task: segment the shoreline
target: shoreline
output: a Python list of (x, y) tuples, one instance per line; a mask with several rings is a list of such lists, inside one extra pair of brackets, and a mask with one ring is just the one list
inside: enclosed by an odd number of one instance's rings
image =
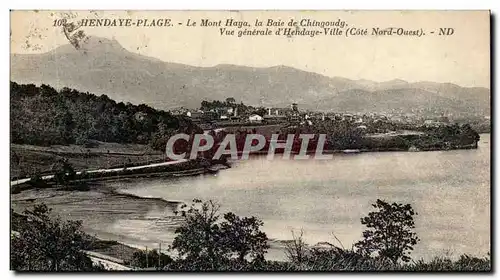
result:
[[(122, 234), (89, 229), (84, 229), (85, 232), (94, 238), (99, 242), (106, 243), (115, 243), (108, 247), (89, 250), (89, 251), (122, 260), (119, 264), (126, 264), (127, 259), (132, 257), (133, 252), (148, 249), (148, 251), (158, 248), (157, 243), (150, 240), (143, 243), (133, 241), (134, 237), (127, 237), (126, 233)], [(134, 202), (138, 205), (158, 204), (164, 207), (169, 207), (174, 208), (184, 201), (173, 201), (158, 197), (149, 197), (136, 195), (120, 191), (115, 188), (98, 184), (91, 191), (102, 193), (107, 200), (117, 200), (122, 201), (122, 198), (129, 201)], [(271, 261), (286, 261), (285, 248), (284, 244), (290, 239), (283, 239), (269, 238), (268, 242), (270, 246), (265, 258)], [(35, 198), (27, 197), (24, 199), (17, 198), (15, 202), (20, 202), (31, 205), (37, 200), (44, 203), (47, 198), (57, 201), (53, 204), (63, 207), (72, 203), (64, 202), (69, 198), (56, 194), (49, 197), (41, 197)], [(72, 219), (71, 215), (63, 217), (64, 210), (57, 210), (53, 212), (64, 219)], [(166, 253), (166, 249), (171, 241), (165, 239), (161, 242), (163, 248), (162, 252)], [(454, 259), (460, 256), (460, 252), (446, 256)], [(320, 246), (320, 244), (307, 243), (307, 247), (315, 247)], [(439, 257), (439, 255), (425, 257), (420, 259), (430, 260), (434, 257)], [(57, 191), (64, 192), (71, 197), (74, 191)], [(75, 195), (90, 193), (86, 191), (82, 191)], [(134, 207), (134, 211), (140, 211), (138, 207)], [(174, 226), (170, 229), (165, 230), (173, 232)], [(85, 219), (83, 219), (84, 228), (86, 225)], [(100, 209), (107, 213), (107, 209)], [(14, 211), (19, 213), (21, 211)]]
[[(198, 175), (208, 173), (215, 173), (222, 169), (231, 168), (227, 164), (215, 163), (209, 163), (211, 166), (198, 167), (202, 165), (197, 161), (198, 168), (186, 168), (174, 171), (162, 170), (162, 166), (170, 166), (180, 165), (183, 163), (196, 162), (197, 160), (180, 159), (182, 160), (166, 162), (165, 161), (152, 163), (148, 165), (130, 166), (106, 169), (88, 170), (77, 171), (76, 174), (79, 178), (70, 181), (73, 183), (94, 182), (130, 178), (168, 177), (177, 177)], [(462, 150), (477, 149), (477, 144), (466, 144), (444, 149), (443, 148), (409, 149), (397, 147), (375, 148), (366, 149), (322, 150), (323, 155), (331, 154), (335, 155), (342, 154), (375, 153), (390, 152), (421, 152), (444, 151)], [(18, 191), (12, 186), (20, 186), (21, 190), (27, 189), (22, 187), (30, 183), (31, 177), (27, 178), (16, 178), (10, 181), (11, 191)], [(40, 178), (46, 182), (44, 183), (53, 184), (54, 175), (45, 175)], [(268, 151), (254, 151), (248, 155), (259, 155), (268, 154)], [(314, 155), (314, 150), (308, 150), (305, 155)], [(297, 155), (299, 152), (291, 150), (290, 155)], [(285, 154), (283, 152), (275, 152), (275, 155)], [(242, 151), (238, 151), (238, 158), (242, 155)], [(143, 170), (146, 172), (139, 172)]]
[[(116, 234), (109, 232), (106, 225), (112, 224), (121, 217), (136, 219), (148, 219), (146, 216), (151, 209), (150, 205), (156, 205), (162, 209), (167, 208), (172, 208), (178, 203), (183, 203), (180, 201), (171, 201), (158, 197), (147, 197), (129, 194), (107, 185), (106, 183), (100, 184), (101, 180), (89, 181), (92, 186), (89, 191), (80, 191), (62, 190), (54, 188), (46, 189), (34, 189), (28, 190), (19, 194), (11, 195), (11, 205), (15, 204), (27, 206), (37, 202), (48, 202), (47, 205), (59, 208), (55, 212), (65, 219), (79, 219), (74, 216), (72, 211), (83, 212), (83, 217), (89, 216), (89, 212), (88, 204), (79, 203), (84, 200), (93, 200), (98, 207), (90, 216), (108, 215), (117, 216), (119, 218), (111, 218), (101, 223), (102, 229), (101, 234), (97, 233), (101, 228), (97, 226), (96, 230), (85, 230), (103, 240), (115, 240), (122, 245), (138, 249), (143, 249), (144, 245), (136, 242), (129, 242), (135, 238), (131, 239), (127, 238), (127, 232)], [(105, 181), (115, 181), (146, 177), (154, 177), (156, 176), (136, 176), (113, 178)], [(165, 177), (168, 181), (175, 176), (164, 176), (166, 173), (160, 173), (158, 177)], [(273, 249), (277, 248), (281, 241), (277, 240), (271, 240), (274, 244)], [(100, 193), (99, 199), (104, 199), (99, 202), (95, 202), (95, 193)], [(110, 205), (123, 205), (124, 210), (120, 207), (110, 207)], [(104, 234), (107, 230), (110, 234)], [(189, 176), (185, 174), (179, 176)], [(120, 213), (115, 213), (115, 211), (120, 211)], [(85, 224), (86, 218), (83, 218)]]
[[(107, 169), (75, 171), (74, 178), (69, 180), (68, 185), (75, 185), (83, 183), (106, 181), (110, 181), (119, 179), (136, 178), (163, 177), (169, 178), (172, 177), (179, 177), (199, 175), (209, 173), (215, 173), (222, 169), (231, 168), (227, 163), (218, 163), (212, 162), (204, 163), (199, 160), (194, 160), (181, 159), (181, 160), (156, 163), (146, 165)], [(33, 181), (34, 177), (15, 180), (10, 182), (11, 193), (16, 193), (33, 188), (37, 188), (37, 184), (43, 184), (43, 188), (50, 188), (58, 184), (55, 180), (55, 175), (46, 175), (40, 177), (41, 182)]]
[[(74, 219), (74, 213), (67, 213), (64, 209), (66, 205), (71, 205), (73, 200), (84, 201), (94, 199), (96, 192), (103, 199), (114, 205), (119, 204), (129, 205), (133, 204), (137, 205), (131, 207), (133, 212), (141, 212), (141, 208), (152, 205), (156, 205), (161, 208), (167, 208), (176, 209), (178, 205), (185, 202), (169, 200), (159, 197), (153, 197), (141, 196), (128, 193), (102, 183), (108, 181), (118, 182), (122, 180), (145, 178), (164, 178), (168, 180), (178, 177), (195, 176), (213, 173), (204, 168), (186, 170), (179, 172), (169, 172), (147, 173), (116, 177), (98, 178), (97, 179), (85, 181), (91, 185), (90, 189), (85, 191), (69, 190), (62, 187), (38, 188), (27, 188), (18, 193), (11, 194), (11, 207), (15, 208), (17, 213), (22, 213), (21, 209), (25, 209), (36, 203), (44, 203), (54, 209), (54, 213), (64, 219)], [(113, 253), (106, 253), (106, 249), (93, 249), (89, 251), (104, 255), (122, 260), (118, 264), (124, 265), (127, 258), (131, 258), (133, 251), (159, 249), (152, 246), (148, 246), (149, 242), (141, 243), (135, 242), (125, 235), (113, 233), (87, 227), (84, 231), (91, 236), (98, 242), (103, 243), (115, 243), (115, 245), (109, 245), (109, 248), (116, 247), (120, 247), (121, 249), (110, 249)], [(283, 261), (285, 257), (279, 257), (279, 255), (284, 256), (284, 243), (288, 240), (281, 240), (269, 239), (270, 247), (268, 254), (271, 252), (270, 260)], [(96, 222), (89, 222), (87, 214), (85, 214), (79, 219), (74, 220), (83, 220), (84, 227)], [(108, 209), (106, 205), (101, 205), (99, 209), (105, 213), (111, 212), (112, 213), (117, 210)], [(164, 218), (171, 219), (174, 223), (171, 232), (173, 233), (177, 223), (174, 221), (180, 219), (174, 216)], [(122, 213), (117, 214), (117, 216), (127, 216), (130, 211), (124, 209)], [(125, 250), (127, 257), (116, 255)], [(165, 240), (161, 244), (170, 244), (170, 241)], [(218, 170), (228, 169), (220, 165)], [(148, 210), (141, 214), (146, 215), (151, 210)], [(88, 208), (85, 203), (81, 208)], [(192, 173), (186, 175), (187, 171)]]

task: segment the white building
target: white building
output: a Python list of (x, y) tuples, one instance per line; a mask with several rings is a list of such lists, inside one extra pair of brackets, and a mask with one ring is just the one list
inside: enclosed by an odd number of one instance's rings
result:
[(255, 114), (253, 114), (249, 116), (249, 121), (252, 123), (258, 123), (262, 122), (263, 118), (262, 116)]

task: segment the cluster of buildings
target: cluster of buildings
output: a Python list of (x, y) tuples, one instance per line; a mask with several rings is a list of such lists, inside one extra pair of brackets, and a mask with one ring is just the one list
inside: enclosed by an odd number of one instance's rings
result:
[[(238, 112), (238, 105), (232, 106), (223, 106), (205, 111), (201, 110), (191, 110), (183, 108), (171, 111), (172, 114), (177, 115), (185, 115), (191, 118), (196, 123), (216, 123), (220, 124), (233, 123), (254, 123), (258, 124), (262, 123), (271, 124), (289, 122), (299, 122), (308, 119), (308, 114), (299, 111), (297, 103), (293, 103), (289, 108), (275, 108), (269, 107), (242, 113)], [(256, 112), (260, 110), (260, 114)]]
[[(365, 129), (369, 126), (386, 123), (412, 123), (416, 125), (433, 126), (439, 126), (450, 122), (446, 117), (431, 120), (416, 117), (414, 114), (405, 114), (407, 115), (395, 114), (359, 113), (324, 112), (299, 110), (297, 103), (293, 103), (288, 107), (280, 108), (276, 107), (258, 108), (248, 107), (243, 105), (233, 104), (216, 106), (208, 110), (192, 110), (181, 108), (170, 112), (177, 115), (184, 115), (189, 117), (196, 123), (203, 125), (219, 125), (217, 126), (245, 124), (249, 123), (258, 124), (279, 124), (283, 123), (310, 124), (327, 120), (331, 120), (351, 123), (360, 129)], [(241, 108), (240, 113), (238, 108)]]
[(346, 113), (329, 113), (314, 111), (299, 110), (298, 103), (293, 103), (288, 107), (273, 107), (261, 108), (256, 110), (246, 111), (241, 113), (237, 110), (239, 105), (229, 106), (222, 106), (210, 109), (205, 111), (201, 110), (192, 110), (181, 108), (170, 112), (177, 115), (184, 115), (190, 117), (195, 123), (202, 124), (215, 124), (220, 125), (253, 123), (256, 124), (270, 124), (291, 123), (312, 125), (313, 123), (327, 120), (346, 121), (355, 124), (361, 129), (366, 128), (366, 122), (386, 121), (388, 117), (382, 116), (376, 116), (364, 114), (363, 115)]

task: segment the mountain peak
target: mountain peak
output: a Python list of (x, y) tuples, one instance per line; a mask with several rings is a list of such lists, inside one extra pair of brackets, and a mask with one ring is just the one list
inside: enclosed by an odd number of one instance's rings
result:
[(104, 52), (121, 51), (125, 50), (117, 40), (113, 38), (113, 39), (106, 38), (94, 36), (89, 36), (84, 39), (80, 42), (80, 46), (77, 48), (71, 44), (64, 45), (53, 50), (53, 52), (61, 53), (66, 52), (73, 52), (77, 51), (90, 52)]
[(122, 48), (122, 47), (118, 41), (115, 38), (111, 39), (102, 37), (90, 36), (88, 36), (83, 45), (85, 45), (91, 47), (95, 47), (110, 46), (115, 47)]
[(100, 51), (98, 52), (105, 51), (107, 52), (112, 51), (120, 51), (124, 50), (124, 49), (116, 39), (111, 39), (99, 37), (90, 36), (87, 38), (82, 42), (81, 49), (92, 52), (95, 51)]
[(408, 84), (408, 82), (404, 80), (400, 79), (393, 79), (388, 81), (385, 83), (396, 84)]

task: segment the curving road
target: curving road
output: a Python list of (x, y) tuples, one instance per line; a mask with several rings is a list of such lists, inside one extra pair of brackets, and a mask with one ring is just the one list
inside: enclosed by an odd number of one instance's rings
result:
[[(172, 165), (181, 163), (186, 162), (189, 160), (187, 159), (181, 159), (179, 160), (166, 162), (156, 163), (151, 164), (147, 165), (138, 166), (123, 168), (101, 169), (85, 171), (87, 173), (104, 173), (120, 171), (127, 170), (136, 170), (145, 169), (153, 167)], [(20, 184), (25, 183), (31, 180), (31, 178), (23, 178), (25, 179), (21, 179), (15, 180), (10, 182), (11, 186), (14, 186)], [(54, 175), (47, 175), (42, 177), (43, 180), (48, 180), (54, 178)], [(82, 173), (82, 171), (79, 171), (75, 173), (77, 174), (77, 175)]]

